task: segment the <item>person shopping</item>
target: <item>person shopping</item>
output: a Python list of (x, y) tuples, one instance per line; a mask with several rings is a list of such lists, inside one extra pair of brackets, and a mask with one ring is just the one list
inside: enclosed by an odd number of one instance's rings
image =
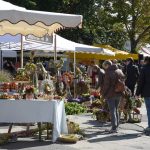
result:
[(136, 92), (136, 96), (139, 97), (139, 96), (144, 97), (145, 104), (147, 112), (148, 122), (148, 126), (146, 130), (145, 130), (147, 133), (147, 130), (150, 135), (150, 57), (146, 57), (145, 60), (145, 64), (141, 70), (141, 71), (138, 83)]
[(117, 65), (113, 64), (112, 63), (112, 62), (108, 60), (109, 61), (104, 61), (103, 66), (103, 67), (105, 70), (104, 85), (103, 83), (102, 94), (103, 98), (106, 100), (109, 108), (111, 119), (111, 125), (112, 127), (109, 133), (116, 133), (118, 129), (119, 125), (119, 119), (120, 121), (119, 113), (118, 109), (121, 98), (122, 97), (122, 93), (121, 92), (117, 92), (116, 93), (115, 88), (117, 84), (117, 81), (121, 78), (125, 78), (123, 72), (119, 69)]

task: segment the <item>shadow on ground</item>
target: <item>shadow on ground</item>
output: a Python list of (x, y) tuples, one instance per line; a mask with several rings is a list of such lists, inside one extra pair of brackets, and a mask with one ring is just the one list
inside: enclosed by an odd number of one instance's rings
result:
[(94, 127), (110, 127), (110, 122), (102, 122), (95, 120), (89, 120), (86, 122), (82, 124), (88, 124), (93, 126)]
[(132, 139), (137, 138), (139, 137), (139, 133), (136, 133), (132, 134), (117, 134), (107, 135), (102, 137), (98, 137), (94, 139), (89, 139), (88, 142), (93, 143), (99, 142), (110, 141), (115, 141), (124, 140), (128, 140)]
[(78, 149), (70, 147), (72, 145), (71, 143), (69, 144), (59, 142), (53, 143), (53, 142), (49, 140), (45, 141), (46, 140), (42, 141), (41, 141), (33, 139), (31, 137), (29, 138), (19, 138), (17, 142), (15, 143), (8, 143), (2, 146), (0, 146), (0, 150), (17, 150), (21, 149), (28, 150), (63, 150), (61, 149), (68, 150), (80, 150)]
[(53, 143), (50, 141), (41, 141), (41, 142), (37, 140), (30, 140), (32, 141), (26, 140), (20, 140), (22, 139), (19, 140), (15, 143), (7, 143), (6, 145), (2, 146), (0, 146), (0, 149), (5, 149), (9, 150), (14, 149), (12, 150), (17, 149), (21, 149), (30, 148), (43, 146), (50, 145)]

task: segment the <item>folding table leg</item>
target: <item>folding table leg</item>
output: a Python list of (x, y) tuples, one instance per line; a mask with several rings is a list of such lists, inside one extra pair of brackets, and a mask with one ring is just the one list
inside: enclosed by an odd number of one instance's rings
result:
[(49, 139), (50, 138), (49, 133), (49, 123), (46, 123), (47, 129), (47, 139)]
[(41, 141), (43, 139), (41, 138), (42, 134), (41, 123), (41, 122), (38, 123), (39, 133), (39, 141)]
[(11, 133), (11, 129), (12, 129), (13, 124), (12, 122), (9, 126), (8, 133)]

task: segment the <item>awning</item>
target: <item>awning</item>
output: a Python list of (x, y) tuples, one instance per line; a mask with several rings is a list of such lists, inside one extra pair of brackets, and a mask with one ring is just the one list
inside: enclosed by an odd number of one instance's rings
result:
[(148, 57), (146, 56), (150, 57), (150, 47), (143, 47), (139, 50), (139, 54), (141, 54), (145, 57)]
[[(56, 35), (56, 51), (59, 52), (74, 53), (74, 52), (78, 53), (82, 53), (85, 54), (85, 53), (90, 54), (101, 54), (105, 55), (114, 56), (115, 54), (115, 53), (109, 50), (104, 48), (100, 48), (93, 46), (86, 45), (84, 44), (76, 43), (72, 41), (66, 39), (58, 35)], [(0, 48), (3, 50), (20, 50), (20, 38), (18, 38), (19, 35), (13, 37), (9, 35), (5, 35), (0, 37)], [(54, 43), (44, 43), (34, 40), (35, 41), (27, 39), (28, 38), (23, 38), (24, 50), (37, 50), (54, 51)], [(9, 42), (5, 42), (6, 38)], [(35, 38), (30, 38), (33, 39)], [(53, 39), (52, 41), (54, 41)]]
[(41, 37), (45, 35), (45, 34), (49, 34), (50, 35), (57, 30), (63, 28), (68, 28), (72, 27), (73, 28), (79, 26), (77, 27), (81, 27), (82, 23), (82, 16), (80, 15), (65, 14), (61, 13), (46, 12), (40, 11), (28, 10), (22, 7), (16, 6), (10, 3), (0, 0), (0, 35), (5, 35), (3, 34), (9, 33), (13, 35), (20, 34), (25, 35), (32, 34), (36, 36)]

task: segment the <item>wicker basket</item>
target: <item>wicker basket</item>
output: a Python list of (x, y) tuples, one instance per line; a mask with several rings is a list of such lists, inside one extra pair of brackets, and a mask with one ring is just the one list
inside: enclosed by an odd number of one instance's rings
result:
[(130, 118), (128, 120), (129, 123), (140, 123), (142, 119), (142, 114), (132, 113), (130, 113)]
[(60, 140), (58, 141), (65, 143), (75, 143), (79, 140), (75, 134), (69, 134), (67, 135), (63, 135), (57, 139)]

